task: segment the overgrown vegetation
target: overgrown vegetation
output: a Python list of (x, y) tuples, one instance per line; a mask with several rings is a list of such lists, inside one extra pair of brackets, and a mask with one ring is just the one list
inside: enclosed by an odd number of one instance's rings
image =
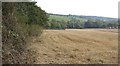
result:
[(33, 57), (31, 53), (35, 53), (31, 51), (27, 49), (26, 50), (27, 46), (26, 48), (27, 44), (28, 46), (27, 42), (30, 37), (32, 37), (40, 35), (41, 32), (42, 34), (42, 29), (46, 27), (47, 19), (48, 21), (48, 16), (45, 11), (43, 11), (40, 7), (36, 6), (36, 3), (34, 2), (18, 2), (20, 3), (14, 2), (3, 2), (2, 5), (2, 20), (3, 18), (2, 24), (3, 28), (2, 26), (2, 36), (3, 48), (2, 46), (3, 52), (3, 59), (2, 57), (3, 64), (10, 63), (10, 64), (13, 63), (32, 63), (30, 62), (34, 63), (35, 61), (35, 57)]

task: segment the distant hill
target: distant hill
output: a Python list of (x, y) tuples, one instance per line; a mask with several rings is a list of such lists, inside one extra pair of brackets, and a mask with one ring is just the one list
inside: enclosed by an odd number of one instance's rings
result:
[(79, 16), (79, 18), (88, 19), (92, 19), (97, 21), (101, 21), (112, 22), (118, 22), (118, 19), (116, 18), (105, 17), (95, 16)]
[(118, 28), (118, 19), (116, 18), (103, 17), (97, 16), (91, 16), (77, 15), (69, 15), (55, 14), (48, 13), (49, 17), (48, 26), (48, 28), (53, 29), (67, 29), (65, 28), (70, 29), (75, 29), (90, 28)]
[(75, 18), (75, 19), (83, 21), (83, 22), (89, 20), (98, 21), (111, 22), (118, 22), (118, 19), (116, 18), (105, 17), (97, 16), (91, 16), (77, 15), (69, 15), (55, 14), (49, 13), (50, 18), (49, 16), (50, 21), (52, 19), (54, 19), (59, 21), (63, 20), (65, 21), (69, 21), (73, 18)]

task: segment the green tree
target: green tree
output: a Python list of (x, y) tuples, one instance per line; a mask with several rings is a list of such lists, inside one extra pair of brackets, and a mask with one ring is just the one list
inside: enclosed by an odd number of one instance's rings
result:
[[(3, 2), (2, 5), (2, 24), (3, 28), (1, 29), (3, 29), (2, 33), (3, 51), (3, 60), (2, 58), (3, 63), (7, 64), (16, 63), (30, 63), (34, 61), (27, 61), (32, 58), (32, 59), (36, 59), (28, 55), (31, 55), (26, 48), (28, 46), (27, 43), (28, 39), (30, 39), (30, 37), (37, 36), (42, 32), (42, 28), (46, 27), (47, 22), (48, 18), (48, 17), (47, 13), (40, 8), (41, 7), (36, 6), (36, 3), (34, 2)], [(27, 57), (25, 56), (29, 56), (29, 58)], [(7, 53), (8, 51), (9, 53), (9, 54)], [(24, 52), (25, 51), (27, 52)]]

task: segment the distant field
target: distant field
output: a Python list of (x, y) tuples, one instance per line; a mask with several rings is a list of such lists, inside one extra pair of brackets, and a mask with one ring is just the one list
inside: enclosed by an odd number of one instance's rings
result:
[[(70, 15), (69, 17), (65, 16), (60, 16), (54, 15), (50, 15), (49, 20), (53, 20), (52, 19), (59, 21), (63, 21), (62, 20), (66, 22), (71, 20), (71, 19)], [(78, 20), (82, 20), (80, 21), (83, 22), (87, 20), (85, 19), (79, 18), (75, 18)]]
[(118, 33), (118, 29), (65, 29), (68, 30), (75, 30), (82, 31), (80, 30), (85, 31), (83, 30), (88, 31), (92, 31), (90, 30), (95, 31), (107, 32), (111, 32)]
[(64, 16), (60, 16), (50, 15), (49, 20), (56, 19), (54, 20), (60, 21), (65, 20), (63, 21), (68, 21), (72, 20), (68, 17)]
[(31, 48), (36, 51), (38, 52), (36, 54), (37, 58), (37, 62), (35, 63), (42, 64), (50, 64), (48, 63), (57, 64), (62, 64), (60, 63), (67, 64), (81, 64), (98, 63), (100, 64), (105, 63), (110, 64), (117, 63), (118, 58), (117, 54), (118, 56), (118, 36), (117, 29), (68, 29), (64, 30), (44, 30), (44, 31), (41, 37), (37, 37), (39, 38), (33, 40), (30, 47), (28, 48)]

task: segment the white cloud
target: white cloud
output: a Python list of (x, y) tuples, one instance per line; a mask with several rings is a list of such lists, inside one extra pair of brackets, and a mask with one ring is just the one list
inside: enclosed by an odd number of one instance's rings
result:
[(99, 16), (112, 17), (117, 18), (118, 16), (118, 1), (120, 0), (35, 0), (39, 3), (36, 4), (39, 6), (44, 10), (49, 13), (68, 14), (85, 15), (88, 15)]

